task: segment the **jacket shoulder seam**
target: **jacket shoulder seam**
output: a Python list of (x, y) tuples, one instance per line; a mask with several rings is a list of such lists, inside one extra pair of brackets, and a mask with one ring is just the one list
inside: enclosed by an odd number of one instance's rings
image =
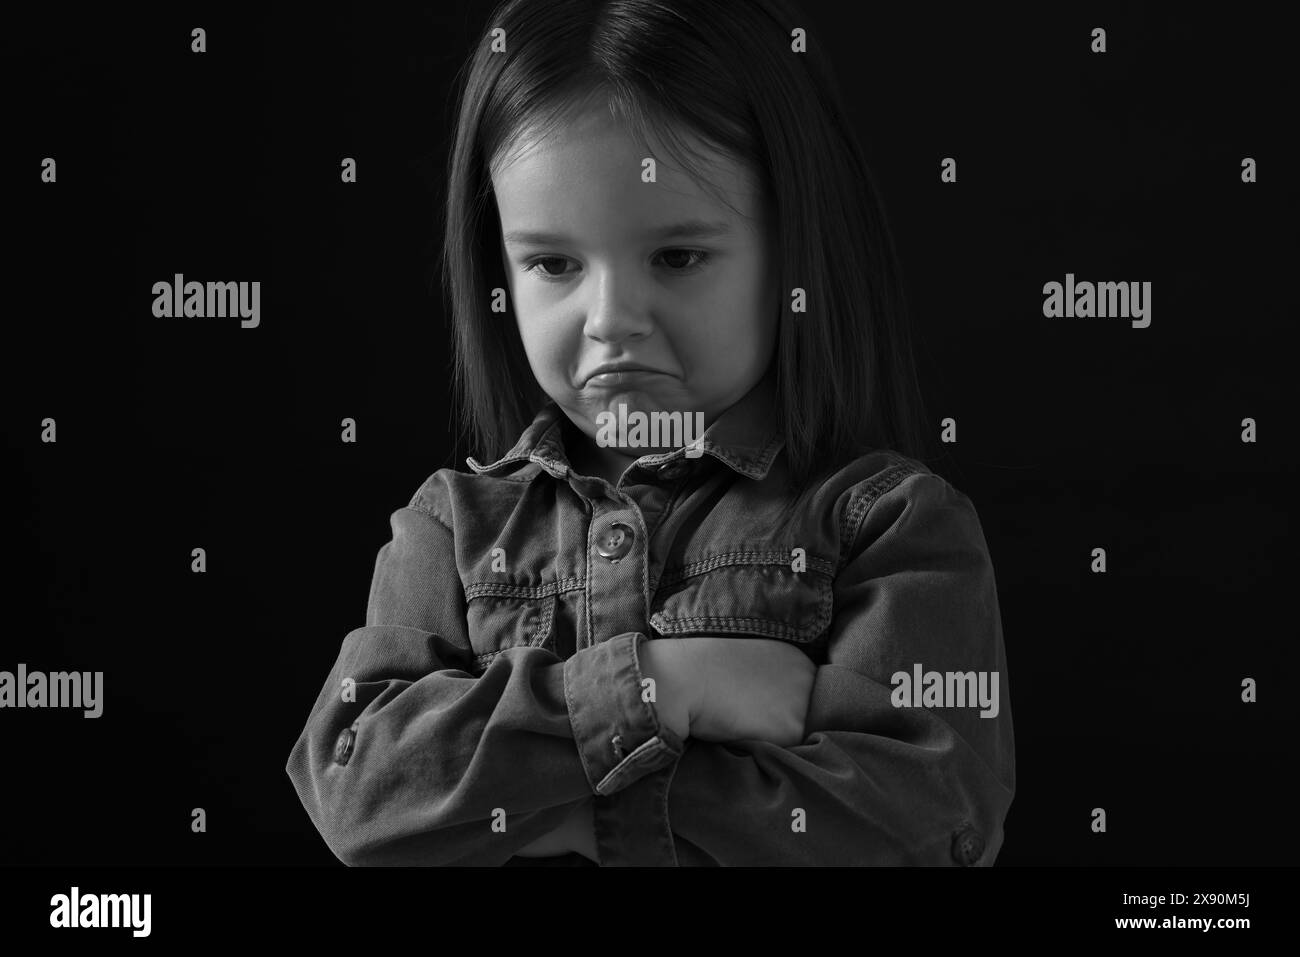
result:
[(454, 532), (453, 525), (442, 516), (439, 512), (430, 502), (437, 497), (433, 493), (434, 486), (439, 483), (441, 471), (428, 478), (413, 495), (409, 501), (406, 507), (425, 515), (436, 521), (449, 532)]
[(890, 466), (855, 485), (841, 519), (841, 546), (836, 568), (836, 574), (847, 564), (862, 526), (872, 507), (887, 493), (913, 475), (932, 475), (942, 481), (943, 479), (918, 462), (899, 455), (890, 455)]

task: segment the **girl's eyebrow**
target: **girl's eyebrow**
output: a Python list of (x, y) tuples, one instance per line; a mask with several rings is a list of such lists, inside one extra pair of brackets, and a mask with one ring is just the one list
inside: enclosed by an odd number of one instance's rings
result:
[[(725, 235), (731, 232), (730, 224), (723, 222), (711, 222), (700, 220), (689, 220), (656, 228), (647, 232), (647, 237), (657, 241), (664, 241), (672, 239), (706, 239)], [(508, 244), (547, 245), (561, 245), (570, 241), (568, 237), (561, 234), (542, 231), (516, 230), (504, 234), (503, 241)]]

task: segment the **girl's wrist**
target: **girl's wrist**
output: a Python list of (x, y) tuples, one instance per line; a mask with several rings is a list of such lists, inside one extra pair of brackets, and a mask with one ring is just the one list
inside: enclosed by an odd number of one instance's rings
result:
[(688, 735), (696, 703), (694, 684), (689, 668), (685, 666), (684, 649), (678, 639), (657, 639), (641, 644), (642, 671), (644, 675), (653, 679), (655, 683), (654, 705), (659, 721), (680, 738), (685, 739)]

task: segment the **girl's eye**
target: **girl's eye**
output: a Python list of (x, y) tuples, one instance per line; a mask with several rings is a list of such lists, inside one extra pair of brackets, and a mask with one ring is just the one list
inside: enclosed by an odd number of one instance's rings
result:
[(669, 267), (675, 272), (687, 272), (700, 267), (709, 261), (711, 255), (705, 251), (689, 249), (671, 249), (666, 251), (661, 255), (668, 256), (684, 255), (698, 257), (694, 260), (683, 263), (680, 267), (675, 266)]
[[(662, 252), (660, 256), (664, 257), (670, 272), (681, 274), (693, 272), (709, 262), (712, 254), (701, 250), (673, 248)], [(561, 257), (550, 256), (537, 258), (523, 268), (525, 272), (534, 273), (546, 281), (558, 281), (564, 278), (565, 272), (555, 273), (543, 264), (559, 262), (561, 270), (568, 260)], [(683, 256), (695, 258), (684, 262), (679, 259)]]
[[(525, 267), (525, 272), (537, 272), (538, 268), (546, 263), (559, 263), (563, 264), (566, 261), (558, 257), (541, 257)], [(563, 273), (556, 274), (552, 273), (548, 270), (543, 269), (539, 274), (541, 278), (554, 280), (561, 277)]]

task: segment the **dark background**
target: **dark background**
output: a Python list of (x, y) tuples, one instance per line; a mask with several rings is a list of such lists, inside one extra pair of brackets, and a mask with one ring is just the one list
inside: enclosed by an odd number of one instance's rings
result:
[[(218, 3), (89, 12), (49, 5), (6, 26), (4, 432), (12, 462), (2, 669), (104, 671), (104, 715), (87, 721), (78, 710), (2, 710), (6, 815), (0, 862), (48, 864), (336, 863), (300, 805), (283, 767), (346, 633), (362, 624), (376, 550), (389, 538), (388, 516), (438, 467), (465, 465), (449, 410), (450, 341), (438, 284), (442, 192), (454, 77), (491, 6), (464, 2), (396, 12), (291, 10), (236, 15)], [(905, 270), (924, 388), (935, 420), (955, 416), (960, 440), (934, 468), (976, 502), (997, 572), (1016, 736), (1018, 786), (998, 864), (1292, 864), (1300, 844), (1293, 821), (1295, 647), (1293, 535), (1296, 216), (1293, 59), (1283, 27), (1258, 10), (1182, 12), (1173, 21), (1151, 4), (1076, 4), (1044, 11), (808, 2), (811, 47), (831, 56), (886, 201)], [(262, 281), (261, 327), (243, 330), (237, 319), (154, 319), (151, 285), (178, 272), (196, 280)], [(1042, 285), (1070, 272), (1080, 281), (1152, 281), (1153, 323), (1042, 317)], [(339, 183), (341, 157), (358, 159), (358, 184)], [(942, 157), (958, 158), (958, 184), (938, 181)], [(42, 157), (58, 160), (58, 185), (39, 182)], [(1089, 573), (1091, 549), (1107, 548), (1109, 573)], [(343, 416), (358, 420), (358, 444), (338, 441)], [(1257, 159), (1259, 183), (1240, 183), (1241, 157)], [(58, 444), (38, 441), (43, 417), (58, 419)], [(1108, 53), (1089, 53), (1092, 27), (1107, 28)], [(208, 53), (189, 53), (192, 27), (207, 29)], [(1259, 703), (1239, 701), (1244, 676), (1258, 680)], [(193, 547), (207, 549), (208, 573), (190, 573)], [(1260, 441), (1243, 445), (1240, 421), (1256, 418)], [(1091, 833), (1090, 810), (1107, 809), (1108, 832)], [(208, 833), (190, 832), (192, 808), (206, 808)]]

